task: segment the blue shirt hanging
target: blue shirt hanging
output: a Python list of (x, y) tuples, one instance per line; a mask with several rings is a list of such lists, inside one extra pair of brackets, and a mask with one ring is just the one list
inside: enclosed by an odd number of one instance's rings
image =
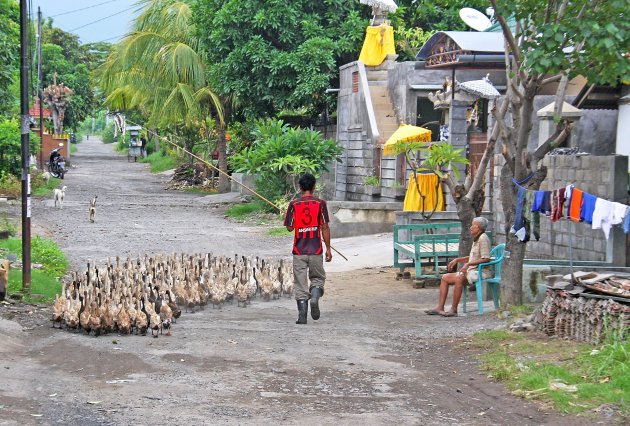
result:
[(582, 206), (580, 212), (580, 217), (581, 221), (583, 221), (588, 224), (592, 224), (593, 218), (593, 214), (595, 207), (597, 197), (586, 192), (583, 192), (583, 201)]

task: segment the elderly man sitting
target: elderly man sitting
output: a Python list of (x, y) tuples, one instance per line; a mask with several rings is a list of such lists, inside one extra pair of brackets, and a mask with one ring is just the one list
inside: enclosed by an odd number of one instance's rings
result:
[[(473, 240), (473, 244), (469, 256), (457, 258), (448, 263), (448, 273), (442, 276), (440, 284), (439, 299), (437, 307), (433, 309), (424, 312), (429, 315), (440, 315), (444, 317), (453, 317), (457, 316), (457, 307), (461, 298), (464, 285), (476, 283), (478, 276), (478, 270), (477, 265), (490, 261), (490, 255), (491, 245), (489, 237), (485, 234), (488, 224), (487, 218), (477, 217), (473, 220), (470, 230)], [(447, 312), (444, 311), (450, 285), (455, 285), (451, 309)], [(491, 272), (490, 267), (484, 267), (482, 273), (483, 278), (487, 278), (491, 276)], [(464, 263), (457, 273), (451, 271), (455, 271), (459, 263)]]

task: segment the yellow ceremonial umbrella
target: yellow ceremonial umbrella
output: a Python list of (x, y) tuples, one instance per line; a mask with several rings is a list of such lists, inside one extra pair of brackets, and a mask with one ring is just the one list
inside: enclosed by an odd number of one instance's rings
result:
[(431, 141), (432, 132), (428, 129), (412, 125), (402, 124), (392, 135), (387, 141), (384, 146), (384, 155), (395, 155), (403, 153), (410, 149), (418, 149), (423, 147), (422, 144), (427, 143)]

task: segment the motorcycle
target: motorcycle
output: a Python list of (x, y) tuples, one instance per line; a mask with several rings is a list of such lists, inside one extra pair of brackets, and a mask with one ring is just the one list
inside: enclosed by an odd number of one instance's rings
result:
[(51, 175), (57, 178), (64, 179), (64, 175), (67, 171), (65, 167), (65, 158), (58, 152), (63, 148), (61, 147), (51, 150), (49, 160), (47, 163), (48, 169)]

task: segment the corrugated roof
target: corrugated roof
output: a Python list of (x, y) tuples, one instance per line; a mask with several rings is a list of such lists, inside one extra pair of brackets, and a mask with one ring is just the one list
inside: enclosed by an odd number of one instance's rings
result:
[(504, 37), (502, 32), (477, 32), (455, 31), (445, 31), (434, 34), (425, 44), (421, 49), (416, 56), (416, 60), (425, 60), (430, 54), (435, 44), (445, 35), (451, 39), (459, 46), (461, 50), (469, 51), (473, 53), (493, 53), (500, 54), (504, 53)]

